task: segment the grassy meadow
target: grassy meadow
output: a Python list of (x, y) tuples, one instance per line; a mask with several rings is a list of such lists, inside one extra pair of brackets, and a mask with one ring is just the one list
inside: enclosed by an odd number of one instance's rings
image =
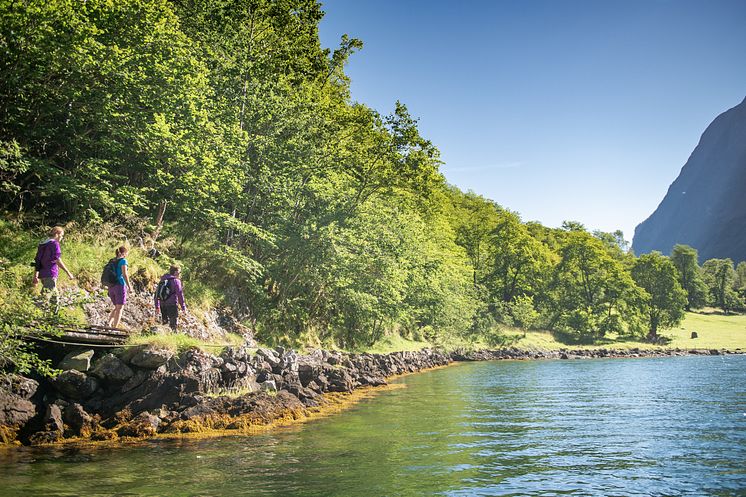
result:
[[(586, 349), (611, 348), (622, 349), (641, 349), (650, 350), (664, 348), (695, 349), (725, 349), (733, 351), (741, 350), (746, 352), (746, 314), (735, 314), (725, 315), (715, 309), (707, 308), (696, 312), (688, 312), (684, 320), (678, 327), (661, 331), (661, 335), (671, 340), (667, 345), (656, 345), (635, 340), (629, 337), (610, 336), (604, 341), (590, 345), (581, 345), (564, 343), (553, 333), (543, 330), (532, 330), (525, 333), (519, 329), (505, 329), (506, 344), (520, 349), (535, 350)], [(385, 337), (365, 351), (381, 354), (396, 351), (415, 350), (433, 345), (426, 342), (409, 340), (396, 335)], [(498, 348), (481, 341), (476, 342), (453, 340), (447, 343), (437, 344), (447, 349), (464, 348), (469, 349)], [(692, 331), (697, 331), (698, 338), (691, 339)]]
[[(706, 309), (699, 312), (688, 312), (683, 322), (678, 327), (661, 331), (661, 335), (671, 340), (669, 344), (662, 346), (632, 340), (625, 337), (616, 337), (612, 336), (605, 342), (592, 345), (568, 345), (557, 340), (552, 333), (545, 331), (529, 331), (523, 339), (523, 332), (516, 331), (512, 333), (517, 340), (514, 345), (519, 348), (534, 349), (553, 349), (566, 348), (570, 349), (611, 348), (629, 349), (633, 348), (648, 349), (661, 348), (746, 350), (746, 315), (738, 314), (724, 315), (711, 309)], [(698, 338), (692, 339), (691, 334), (693, 330), (697, 332)]]

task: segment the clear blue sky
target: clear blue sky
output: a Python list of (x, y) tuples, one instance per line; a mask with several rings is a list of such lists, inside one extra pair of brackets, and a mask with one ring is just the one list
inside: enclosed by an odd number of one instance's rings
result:
[(535, 220), (555, 228), (565, 219), (583, 222), (589, 229), (622, 230), (631, 242), (634, 227), (652, 213), (693, 150), (706, 126), (720, 113), (740, 103), (746, 95), (746, 0), (544, 1), (324, 0), (326, 15), (320, 26), (322, 45), (335, 49), (343, 33), (363, 40), (365, 48), (352, 56), (346, 71), (352, 80), (352, 98), (386, 114), (392, 111), (397, 98), (420, 120), (420, 132), (437, 145), (446, 164), (441, 168), (448, 181), (464, 190), (470, 189), (520, 213), (524, 221)]

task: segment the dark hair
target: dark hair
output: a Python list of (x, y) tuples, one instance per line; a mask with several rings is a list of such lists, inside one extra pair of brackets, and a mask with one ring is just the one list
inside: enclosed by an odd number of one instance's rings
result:
[(180, 267), (176, 265), (171, 265), (169, 270), (169, 274), (174, 275), (180, 271)]
[(119, 247), (118, 247), (115, 252), (116, 257), (122, 257), (129, 252), (129, 248), (123, 245)]

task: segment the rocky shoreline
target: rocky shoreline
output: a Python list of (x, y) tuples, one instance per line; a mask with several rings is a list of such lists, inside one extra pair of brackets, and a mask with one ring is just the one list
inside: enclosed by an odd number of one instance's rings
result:
[(210, 433), (229, 430), (242, 431), (305, 418), (342, 402), (354, 391), (385, 385), (391, 377), (425, 370), (460, 361), (650, 357), (729, 354), (743, 351), (665, 349), (661, 350), (613, 349), (534, 351), (509, 348), (490, 350), (445, 352), (427, 349), (415, 352), (398, 352), (387, 354), (349, 354), (319, 350), (304, 354), (282, 348), (268, 349), (228, 348), (217, 356), (193, 348), (180, 355), (150, 346), (137, 346), (108, 351), (80, 350), (69, 353), (58, 366), (63, 372), (53, 380), (5, 376), (0, 383), (0, 444), (36, 445), (85, 440), (98, 441), (150, 437), (161, 434)]

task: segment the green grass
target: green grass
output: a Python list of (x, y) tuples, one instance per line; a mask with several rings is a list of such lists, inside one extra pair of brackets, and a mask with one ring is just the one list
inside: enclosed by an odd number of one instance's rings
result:
[[(100, 276), (105, 263), (114, 256), (115, 248), (126, 243), (123, 239), (76, 232), (74, 227), (65, 232), (65, 238), (61, 244), (62, 250), (62, 261), (76, 279), (71, 281), (61, 269), (57, 285), (61, 289), (80, 287), (88, 290), (100, 284)], [(6, 276), (5, 285), (21, 289), (29, 287), (33, 273), (32, 263), (37, 249), (37, 244), (47, 238), (43, 233), (29, 233), (19, 226), (9, 222), (0, 220), (0, 259), (5, 259), (4, 267)], [(165, 259), (163, 266), (135, 247), (130, 247), (128, 258), (131, 281), (145, 285), (154, 284), (165, 271), (167, 266)]]
[(365, 348), (365, 352), (381, 354), (385, 354), (393, 352), (404, 351), (415, 351), (432, 346), (431, 344), (425, 341), (420, 341), (407, 339), (397, 333), (386, 336), (376, 342), (370, 347)]
[[(604, 342), (588, 345), (567, 344), (560, 341), (549, 331), (534, 330), (524, 333), (521, 329), (511, 328), (503, 330), (506, 337), (514, 339), (511, 345), (524, 350), (550, 350), (567, 349), (571, 350), (604, 348), (653, 350), (662, 348), (746, 350), (746, 314), (725, 316), (712, 310), (706, 310), (702, 312), (689, 312), (679, 327), (661, 331), (661, 335), (671, 340), (669, 344), (661, 346), (640, 341), (627, 337), (609, 336)], [(395, 334), (378, 342), (372, 347), (366, 349), (367, 352), (380, 353), (408, 350), (415, 350), (433, 346), (433, 344), (408, 340)], [(492, 346), (483, 341), (473, 342), (465, 340), (454, 339), (439, 346), (448, 350), (461, 348), (473, 350), (498, 347)], [(691, 331), (696, 331), (699, 336), (695, 339), (691, 338)]]
[[(67, 227), (62, 245), (62, 260), (76, 279), (70, 280), (61, 268), (57, 287), (63, 292), (80, 288), (90, 291), (99, 286), (101, 273), (106, 262), (113, 257), (116, 247), (129, 244), (112, 229), (103, 228), (98, 231), (88, 227), (84, 231), (72, 225)], [(23, 293), (40, 291), (39, 287), (32, 289), (31, 284), (33, 273), (32, 263), (37, 249), (37, 244), (47, 238), (43, 232), (32, 233), (17, 224), (0, 219), (0, 268), (2, 272), (2, 279), (0, 283), (10, 291)], [(127, 257), (129, 268), (130, 280), (136, 288), (154, 288), (161, 276), (167, 272), (169, 266), (176, 261), (164, 256), (159, 257), (158, 261), (151, 258), (142, 250), (135, 246), (131, 246)], [(185, 281), (184, 292), (191, 312), (199, 319), (205, 319), (205, 314), (215, 308), (222, 298), (219, 292), (198, 281)], [(85, 322), (85, 315), (81, 306), (71, 306), (62, 311), (77, 322)]]
[[(661, 335), (672, 340), (662, 348), (701, 349), (723, 349), (734, 350), (739, 349), (746, 350), (746, 315), (731, 315), (727, 316), (714, 313), (697, 313), (689, 312), (680, 326), (675, 328), (661, 331)], [(626, 349), (637, 348), (648, 350), (662, 347), (622, 337), (611, 336), (606, 342), (590, 345), (568, 345), (557, 340), (549, 331), (529, 331), (524, 339), (521, 332), (513, 331), (513, 335), (522, 337), (515, 344), (518, 348), (554, 350), (561, 348), (574, 349), (591, 349), (604, 347), (609, 348)], [(696, 331), (699, 336), (695, 339), (691, 338), (691, 331)]]
[[(685, 320), (678, 328), (667, 330), (664, 334), (672, 339), (669, 347), (690, 348), (698, 348), (727, 349), (732, 350), (739, 349), (746, 350), (746, 315), (724, 315), (708, 312), (706, 313), (687, 313)], [(698, 338), (692, 340), (691, 335), (693, 331), (697, 332)]]

